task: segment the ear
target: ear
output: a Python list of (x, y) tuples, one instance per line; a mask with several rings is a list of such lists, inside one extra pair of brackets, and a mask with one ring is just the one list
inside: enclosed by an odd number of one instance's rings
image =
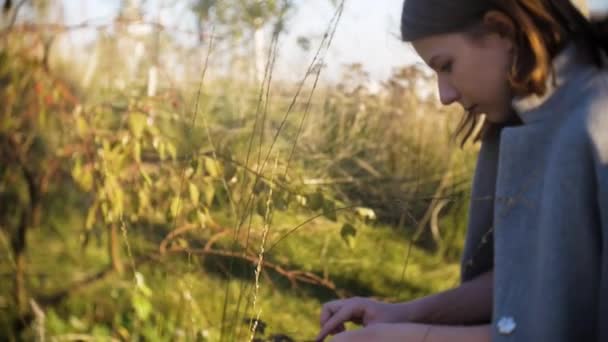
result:
[(488, 32), (492, 32), (498, 34), (501, 38), (508, 39), (512, 44), (515, 40), (516, 34), (516, 29), (515, 24), (511, 18), (504, 13), (500, 11), (496, 10), (489, 10), (484, 16), (482, 21), (485, 28)]

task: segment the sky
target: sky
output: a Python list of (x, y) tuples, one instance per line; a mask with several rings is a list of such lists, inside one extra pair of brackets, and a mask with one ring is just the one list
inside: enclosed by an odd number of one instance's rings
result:
[[(399, 41), (399, 20), (402, 0), (346, 0), (346, 6), (325, 62), (326, 66), (322, 75), (325, 80), (338, 80), (345, 64), (360, 63), (374, 81), (381, 81), (387, 79), (394, 68), (419, 62), (411, 48), (406, 44)], [(287, 33), (281, 40), (277, 70), (278, 74), (286, 78), (299, 79), (312, 58), (312, 52), (305, 53), (296, 43), (298, 37), (303, 36), (311, 38), (311, 50), (315, 50), (335, 11), (334, 7), (329, 0), (296, 0), (297, 10), (289, 20)], [(64, 8), (64, 19), (69, 24), (77, 24), (87, 20), (100, 23), (108, 22), (115, 17), (121, 0), (63, 0)], [(164, 24), (186, 30), (193, 30), (193, 21), (188, 16), (186, 1), (179, 2), (158, 0), (145, 0), (148, 15), (154, 16), (160, 4), (172, 4), (172, 8), (161, 12), (160, 17)], [(590, 8), (594, 11), (608, 11), (608, 0), (588, 0)], [(87, 40), (87, 35), (83, 33), (79, 38)]]

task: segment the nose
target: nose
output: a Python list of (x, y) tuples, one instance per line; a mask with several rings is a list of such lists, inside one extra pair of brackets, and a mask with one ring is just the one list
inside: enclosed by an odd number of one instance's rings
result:
[(440, 100), (443, 105), (449, 105), (460, 99), (460, 95), (454, 86), (452, 86), (450, 82), (443, 77), (440, 76), (438, 79), (438, 83), (439, 93)]

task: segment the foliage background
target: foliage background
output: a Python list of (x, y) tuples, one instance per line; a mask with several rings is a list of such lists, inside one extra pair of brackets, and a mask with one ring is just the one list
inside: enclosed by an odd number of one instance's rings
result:
[[(307, 71), (296, 84), (279, 79), (273, 72), (283, 33), (297, 6), (289, 1), (192, 1), (190, 9), (197, 17), (196, 46), (185, 45), (176, 38), (173, 29), (143, 18), (137, 1), (125, 1), (112, 24), (65, 26), (54, 13), (61, 12), (56, 2), (5, 1), (0, 38), (0, 264), (0, 338), (4, 340), (242, 340), (309, 341), (316, 335), (319, 308), (324, 301), (343, 296), (370, 296), (389, 301), (403, 301), (453, 286), (457, 281), (475, 145), (461, 149), (450, 138), (460, 114), (453, 108), (442, 108), (436, 103), (431, 74), (415, 65), (401, 68), (379, 86), (371, 87), (369, 77), (361, 65), (346, 65), (340, 83), (319, 83), (322, 67), (345, 4), (334, 1), (335, 14), (319, 42), (300, 36), (298, 44), (314, 53)], [(86, 59), (66, 54), (62, 39), (69, 32), (93, 26), (98, 32)]]

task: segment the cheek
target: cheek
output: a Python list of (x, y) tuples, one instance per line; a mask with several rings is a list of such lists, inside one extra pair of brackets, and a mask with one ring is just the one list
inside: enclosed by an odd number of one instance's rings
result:
[(492, 93), (493, 97), (506, 97), (509, 92), (509, 77), (510, 63), (502, 56), (495, 56), (491, 60), (492, 56), (488, 56), (490, 58), (480, 62), (479, 70), (481, 70), (480, 76), (483, 80), (487, 92)]

